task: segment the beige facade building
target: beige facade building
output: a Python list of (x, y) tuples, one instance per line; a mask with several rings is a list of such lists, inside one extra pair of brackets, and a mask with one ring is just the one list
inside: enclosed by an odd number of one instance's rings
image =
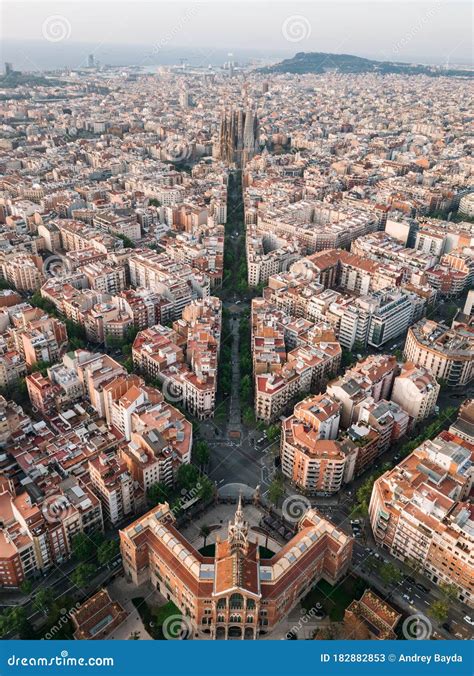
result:
[(427, 369), (438, 381), (443, 380), (449, 387), (464, 386), (470, 384), (474, 376), (474, 327), (468, 324), (458, 324), (451, 329), (444, 325), (428, 319), (424, 319), (409, 328), (404, 350), (404, 355), (407, 361)]
[(283, 474), (301, 489), (311, 493), (337, 493), (344, 483), (352, 479), (358, 448), (348, 439), (337, 441), (340, 417), (340, 404), (327, 395), (315, 395), (304, 400), (295, 406), (293, 415), (282, 422), (281, 449), (281, 466)]
[(45, 278), (41, 270), (41, 258), (21, 253), (13, 256), (9, 256), (4, 259), (0, 266), (1, 273), (4, 278), (19, 291), (24, 291), (33, 292), (39, 290)]
[(105, 519), (112, 524), (120, 523), (126, 516), (131, 514), (135, 511), (136, 505), (135, 492), (132, 478), (128, 471), (125, 463), (117, 458), (102, 454), (95, 459), (89, 461), (88, 466), (92, 489), (99, 498), (102, 504)]
[(430, 416), (434, 411), (440, 389), (440, 385), (428, 370), (422, 367), (418, 367), (407, 361), (403, 366), (400, 374), (395, 378), (391, 397), (392, 401), (396, 402), (407, 412), (410, 417), (412, 425)]
[(369, 508), (370, 521), (377, 544), (388, 549), (392, 555), (412, 566), (438, 584), (450, 584), (456, 588), (459, 599), (474, 608), (474, 511), (469, 499), (472, 482), (472, 447), (462, 439), (448, 432), (443, 432), (434, 440), (425, 442), (397, 466), (383, 475), (375, 482)]

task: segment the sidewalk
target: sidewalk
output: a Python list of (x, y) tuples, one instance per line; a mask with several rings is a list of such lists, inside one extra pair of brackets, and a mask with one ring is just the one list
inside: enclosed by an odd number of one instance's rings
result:
[(164, 605), (167, 601), (147, 584), (137, 587), (123, 576), (115, 579), (112, 583), (107, 586), (107, 590), (114, 601), (118, 601), (128, 613), (126, 620), (107, 637), (107, 640), (128, 640), (135, 632), (139, 636), (139, 640), (153, 640), (145, 628), (141, 619), (139, 612), (132, 602), (131, 598), (141, 597), (145, 598), (149, 604)]

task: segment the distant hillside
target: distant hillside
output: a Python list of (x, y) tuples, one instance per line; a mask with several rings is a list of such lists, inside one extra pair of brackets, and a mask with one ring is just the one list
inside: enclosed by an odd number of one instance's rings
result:
[(328, 72), (351, 73), (407, 74), (412, 75), (422, 74), (433, 77), (441, 76), (456, 76), (473, 77), (474, 71), (470, 70), (446, 70), (440, 67), (385, 61), (377, 61), (346, 54), (336, 54), (312, 52), (308, 53), (300, 52), (293, 57), (276, 64), (259, 69), (260, 73), (293, 73), (297, 74), (312, 73), (320, 74)]

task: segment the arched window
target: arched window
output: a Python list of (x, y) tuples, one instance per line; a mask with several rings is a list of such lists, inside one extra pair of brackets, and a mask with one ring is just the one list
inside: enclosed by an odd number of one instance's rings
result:
[(218, 600), (217, 605), (217, 609), (221, 610), (226, 608), (226, 599), (224, 598), (222, 598)]
[(244, 600), (242, 595), (240, 594), (232, 594), (230, 598), (230, 609), (234, 610), (237, 609), (242, 609), (244, 606)]
[(251, 615), (247, 616), (246, 622), (249, 623), (253, 623), (253, 616), (249, 616)]
[(246, 606), (248, 610), (254, 610), (255, 608), (255, 601), (252, 599), (247, 599), (247, 601)]
[(224, 615), (218, 615), (217, 618), (217, 622), (224, 622), (225, 620)]

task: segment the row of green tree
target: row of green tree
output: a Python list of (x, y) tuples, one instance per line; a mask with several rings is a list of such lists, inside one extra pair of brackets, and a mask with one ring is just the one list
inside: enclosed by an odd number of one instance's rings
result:
[[(34, 629), (28, 618), (30, 613), (39, 611), (44, 617), (44, 625), (41, 629), (41, 633), (46, 634), (49, 627), (53, 626), (64, 613), (64, 608), (73, 608), (73, 601), (64, 597), (58, 598), (52, 589), (48, 587), (40, 587), (34, 592), (34, 583), (29, 579), (25, 579), (20, 588), (23, 594), (29, 598), (29, 602), (24, 605), (19, 605), (6, 609), (0, 616), (0, 637), (11, 633), (20, 635), (22, 639), (38, 638)], [(82, 589), (88, 586), (97, 574), (98, 567), (110, 564), (119, 552), (119, 545), (118, 540), (106, 539), (102, 533), (97, 532), (90, 535), (79, 533), (72, 538), (71, 545), (71, 554), (77, 565), (69, 576), (70, 582)], [(61, 623), (54, 638), (71, 638), (69, 623)]]
[(218, 368), (218, 391), (219, 399), (225, 399), (230, 393), (232, 385), (232, 332), (230, 326), (230, 312), (225, 308), (223, 308), (222, 315), (222, 322), (221, 341)]
[[(213, 483), (206, 475), (202, 474), (194, 464), (184, 464), (179, 467), (177, 472), (175, 485), (170, 486), (158, 481), (147, 490), (147, 498), (148, 502), (151, 507), (163, 502), (168, 502), (175, 517), (182, 513), (184, 507), (189, 500), (195, 497), (199, 497), (202, 501), (207, 502), (213, 497), (215, 487)], [(206, 448), (200, 444), (201, 454), (208, 463), (209, 457), (209, 450), (206, 443)]]
[[(457, 411), (456, 407), (448, 407), (439, 414), (434, 421), (422, 429), (415, 439), (405, 442), (400, 445), (395, 445), (392, 450), (394, 455), (398, 454), (402, 457), (405, 457), (411, 453), (425, 441), (436, 437), (442, 430), (446, 428), (455, 417)], [(355, 516), (359, 514), (363, 516), (367, 514), (374, 483), (379, 477), (394, 466), (395, 461), (385, 463), (380, 469), (370, 474), (356, 492), (356, 504), (351, 514)]]

